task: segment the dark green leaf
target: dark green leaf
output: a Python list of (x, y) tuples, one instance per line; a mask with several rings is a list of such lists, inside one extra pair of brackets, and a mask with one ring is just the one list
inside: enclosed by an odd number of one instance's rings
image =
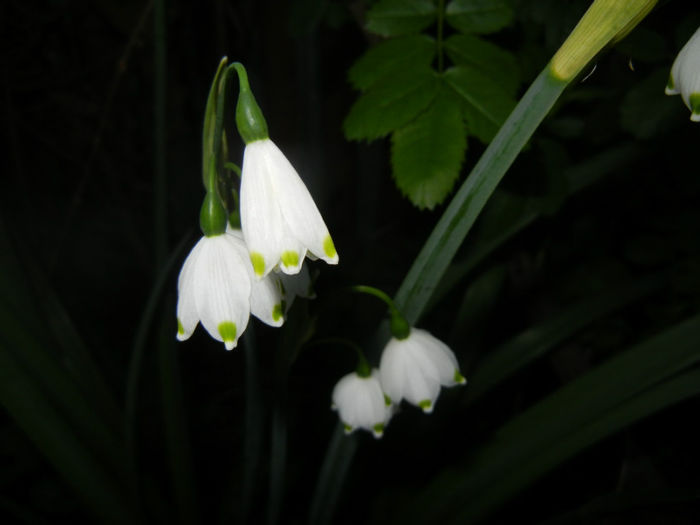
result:
[(515, 102), (495, 81), (472, 69), (462, 66), (458, 66), (448, 70), (444, 75), (446, 81), (460, 97), (468, 129), (470, 135), (474, 135), (485, 143), (490, 142), (515, 106)]
[(515, 95), (520, 82), (518, 66), (514, 55), (476, 36), (463, 34), (454, 34), (444, 41), (444, 48), (449, 58), (457, 65), (476, 70), (493, 81), (501, 87), (503, 91), (511, 96)]
[(433, 71), (428, 66), (405, 71), (386, 78), (374, 85), (373, 88), (359, 98), (352, 107), (344, 122), (344, 131), (347, 138), (351, 140), (359, 140), (363, 139), (372, 140), (386, 135), (411, 121), (430, 104), (436, 93), (437, 79)]
[(616, 310), (641, 298), (660, 287), (662, 280), (652, 279), (636, 282), (615, 288), (604, 294), (595, 295), (591, 298), (564, 310), (559, 314), (548, 319), (539, 325), (534, 326), (487, 354), (472, 374), (470, 378), (471, 387), (468, 392), (469, 400), (476, 399), (521, 369), (557, 346), (589, 324)]
[(434, 58), (436, 50), (436, 43), (431, 37), (424, 35), (418, 35), (385, 40), (369, 50), (353, 64), (348, 73), (349, 79), (355, 88), (364, 91), (380, 79), (407, 69), (412, 69), (418, 66), (429, 66)]
[(662, 94), (668, 78), (668, 67), (657, 70), (644, 80), (640, 82), (625, 95), (620, 108), (620, 126), (638, 139), (650, 139), (659, 133), (663, 133), (679, 116), (684, 113), (685, 108), (680, 100), (676, 97), (668, 97)]
[(549, 470), (579, 451), (637, 420), (700, 391), (700, 374), (697, 370), (677, 376), (700, 360), (697, 342), (700, 338), (700, 316), (696, 316), (617, 355), (591, 371), (568, 384), (510, 421), (498, 430), (486, 446), (475, 454), (464, 471), (453, 470), (442, 475), (405, 511), (413, 517), (443, 523), (459, 523), (470, 522), (482, 516)]
[(454, 28), (465, 33), (477, 33), (481, 34), (494, 32), (507, 26), (512, 22), (514, 14), (512, 8), (507, 0), (454, 0), (447, 5), (446, 12), (446, 21)]
[(411, 200), (416, 207), (432, 209), (436, 204), (441, 203), (452, 189), (460, 171), (466, 148), (466, 134), (464, 124), (461, 116), (459, 103), (454, 96), (441, 94), (433, 102), (430, 107), (414, 121), (392, 134), (392, 158), (393, 174), (397, 185), (403, 194)]
[(429, 0), (381, 0), (367, 12), (367, 30), (385, 36), (397, 36), (418, 33), (435, 21), (436, 11), (434, 4)]

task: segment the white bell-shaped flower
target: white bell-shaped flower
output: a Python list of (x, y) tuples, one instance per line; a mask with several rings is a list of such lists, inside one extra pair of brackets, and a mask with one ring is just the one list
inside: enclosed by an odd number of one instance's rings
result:
[(232, 235), (221, 234), (202, 237), (193, 248), (184, 262), (178, 281), (177, 324), (177, 338), (181, 341), (188, 339), (200, 321), (209, 334), (216, 340), (224, 342), (227, 350), (234, 349), (238, 339), (247, 327), (251, 306), (251, 278), (248, 260), (243, 256)]
[(240, 209), (242, 228), (255, 274), (259, 278), (266, 276), (277, 264), (285, 274), (297, 274), (307, 253), (330, 264), (338, 264), (338, 255), (328, 230), (308, 190), (294, 168), (277, 146), (268, 137), (246, 143), (241, 178)]
[(377, 438), (382, 437), (384, 429), (392, 414), (391, 402), (388, 403), (382, 390), (377, 369), (373, 369), (370, 376), (363, 377), (355, 371), (341, 378), (335, 386), (332, 395), (332, 408), (338, 411), (339, 417), (344, 426), (346, 434), (353, 432), (357, 427), (370, 431)]
[(669, 95), (681, 94), (683, 100), (686, 105), (691, 111), (691, 121), (700, 121), (700, 27), (696, 31), (679, 53), (674, 61), (665, 91)]
[(408, 336), (403, 339), (392, 338), (383, 351), (380, 362), (380, 377), (382, 389), (393, 403), (399, 404), (404, 399), (428, 413), (432, 412), (442, 386), (452, 386), (466, 383), (465, 378), (461, 375), (456, 357), (447, 345), (424, 330), (411, 328)]

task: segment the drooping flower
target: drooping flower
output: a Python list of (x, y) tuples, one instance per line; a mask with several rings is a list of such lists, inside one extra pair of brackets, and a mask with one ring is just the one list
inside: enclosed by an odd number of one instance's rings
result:
[(373, 369), (370, 375), (364, 377), (356, 372), (348, 374), (341, 378), (335, 386), (332, 395), (332, 408), (338, 411), (339, 417), (344, 426), (346, 435), (359, 428), (371, 431), (376, 438), (382, 437), (385, 427), (392, 415), (391, 402), (387, 403), (380, 383), (378, 369)]
[(380, 377), (382, 389), (394, 404), (404, 399), (428, 413), (432, 412), (442, 386), (452, 386), (466, 383), (465, 378), (461, 375), (456, 357), (447, 345), (424, 330), (411, 327), (408, 335), (402, 339), (393, 337), (385, 347), (380, 360)]
[(236, 346), (238, 339), (247, 327), (251, 306), (251, 277), (247, 267), (248, 261), (242, 257), (232, 235), (222, 234), (202, 237), (193, 248), (184, 262), (178, 281), (177, 324), (177, 339), (183, 341), (190, 337), (199, 321), (213, 338), (224, 343), (227, 350), (231, 350)]
[(248, 84), (247, 74), (241, 64), (234, 63), (239, 79), (239, 96), (236, 111), (236, 121), (239, 132), (245, 143), (241, 180), (240, 211), (242, 228), (256, 277), (262, 278), (277, 266), (286, 274), (298, 273), (307, 254), (325, 261), (330, 264), (338, 264), (338, 255), (328, 230), (307, 188), (290, 162), (269, 137), (265, 120)]
[(693, 121), (700, 121), (700, 27), (693, 35), (681, 50), (674, 61), (665, 91), (667, 95), (681, 94), (683, 100), (686, 105), (691, 111), (691, 115), (690, 119)]

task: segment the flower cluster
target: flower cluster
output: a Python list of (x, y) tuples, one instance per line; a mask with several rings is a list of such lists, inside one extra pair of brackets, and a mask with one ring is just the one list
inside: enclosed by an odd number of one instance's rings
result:
[(691, 115), (690, 119), (693, 121), (700, 121), (700, 27), (681, 50), (674, 61), (665, 91), (666, 95), (673, 95), (680, 94), (685, 104), (691, 111)]
[(371, 375), (364, 376), (357, 372), (346, 375), (337, 383), (332, 394), (333, 406), (337, 411), (347, 434), (358, 428), (371, 431), (377, 437), (381, 437), (383, 431), (393, 414), (395, 408), (403, 399), (420, 408), (426, 413), (432, 412), (442, 386), (448, 387), (467, 383), (460, 372), (456, 357), (448, 346), (425, 330), (410, 328), (408, 335), (402, 338), (394, 337), (387, 343), (381, 357), (379, 370), (373, 369)]
[(203, 235), (186, 258), (178, 279), (177, 338), (182, 341), (189, 338), (199, 322), (213, 338), (224, 343), (227, 350), (233, 349), (247, 326), (250, 314), (271, 326), (282, 326), (287, 309), (296, 295), (310, 297), (310, 281), (307, 270), (302, 266), (305, 256), (323, 259), (330, 264), (338, 264), (338, 255), (326, 226), (308, 190), (291, 164), (268, 136), (266, 123), (249, 87), (245, 69), (239, 63), (233, 64), (239, 76), (240, 90), (236, 116), (239, 133), (246, 143), (241, 178), (240, 216), (242, 229), (232, 228), (228, 223), (229, 213), (237, 215), (239, 210), (226, 210), (220, 195), (216, 157), (222, 146), (214, 145), (213, 116), (226, 74), (221, 75), (223, 60), (213, 83), (205, 114), (204, 161), (206, 194), (200, 218)]

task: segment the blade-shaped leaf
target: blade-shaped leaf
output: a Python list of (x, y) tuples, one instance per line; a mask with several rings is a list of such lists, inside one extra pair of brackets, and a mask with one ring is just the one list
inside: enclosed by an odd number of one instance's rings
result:
[(486, 143), (491, 141), (515, 106), (515, 102), (495, 81), (472, 69), (462, 66), (457, 66), (445, 72), (444, 77), (445, 81), (451, 86), (461, 99), (469, 133), (476, 136), (482, 141)]
[(454, 28), (465, 33), (478, 33), (482, 34), (494, 32), (507, 26), (512, 22), (514, 14), (512, 8), (507, 0), (454, 0), (447, 5), (446, 12), (446, 21)]
[(470, 375), (470, 388), (467, 394), (470, 401), (474, 400), (490, 390), (499, 383), (558, 345), (587, 325), (618, 309), (639, 299), (659, 288), (664, 281), (657, 277), (614, 288), (602, 295), (597, 295), (570, 308), (563, 310), (561, 314), (549, 318), (541, 324), (530, 328), (488, 354), (484, 358)]
[(462, 471), (454, 469), (439, 476), (406, 511), (407, 515), (430, 521), (447, 522), (475, 519), (578, 451), (642, 417), (700, 391), (697, 370), (678, 377), (679, 384), (671, 378), (700, 361), (700, 351), (697, 343), (700, 338), (700, 316), (695, 316), (617, 355), (586, 374), (569, 383), (507, 423), (497, 431), (487, 445), (474, 454)]
[(443, 44), (448, 57), (457, 65), (476, 70), (492, 80), (497, 84), (510, 96), (514, 96), (520, 82), (519, 71), (515, 56), (511, 53), (474, 35), (462, 34), (455, 34), (446, 39)]
[(359, 140), (363, 139), (372, 140), (386, 135), (411, 121), (430, 104), (436, 93), (437, 83), (436, 75), (428, 66), (404, 71), (399, 74), (388, 77), (379, 82), (370, 90), (359, 98), (352, 107), (344, 122), (344, 131), (347, 138), (351, 140)]
[(466, 131), (460, 112), (459, 102), (448, 93), (446, 97), (441, 93), (426, 110), (414, 121), (392, 134), (392, 162), (394, 179), (401, 192), (420, 208), (432, 208), (443, 201), (452, 189), (459, 175), (466, 148)]
[(436, 50), (436, 43), (434, 39), (425, 35), (414, 35), (386, 40), (373, 47), (355, 62), (348, 72), (348, 78), (355, 88), (359, 90), (365, 90), (381, 79), (398, 72), (418, 66), (429, 66), (434, 58)]
[(435, 5), (429, 0), (381, 0), (367, 12), (367, 30), (385, 36), (397, 36), (418, 33), (435, 21), (436, 13)]

